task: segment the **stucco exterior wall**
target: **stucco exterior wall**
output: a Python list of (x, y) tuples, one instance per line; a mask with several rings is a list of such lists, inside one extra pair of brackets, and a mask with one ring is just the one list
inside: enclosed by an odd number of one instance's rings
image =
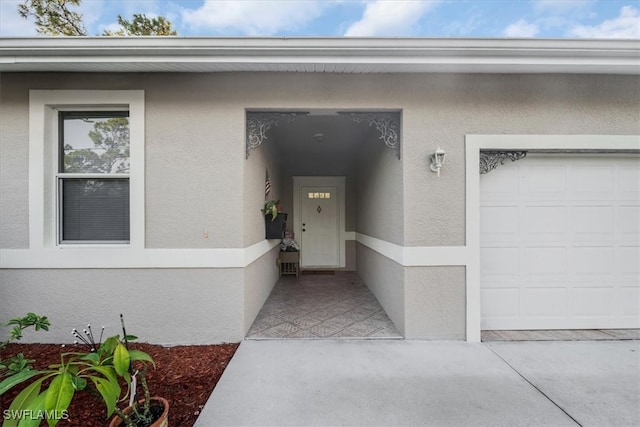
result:
[(361, 244), (357, 244), (357, 272), (377, 299), (401, 334), (405, 335), (405, 297), (404, 274), (405, 269), (402, 266)]
[[(245, 108), (385, 108), (402, 110), (402, 161), (397, 161), (389, 151), (369, 167), (384, 173), (397, 162), (402, 175), (395, 178), (404, 185), (402, 230), (395, 224), (386, 231), (362, 217), (357, 226), (363, 232), (385, 240), (411, 246), (459, 245), (464, 243), (464, 135), (476, 133), (596, 133), (639, 133), (638, 115), (640, 92), (637, 76), (407, 74), (402, 75), (262, 74), (251, 73), (221, 74), (23, 74), (4, 73), (1, 84), (3, 137), (2, 175), (6, 201), (0, 211), (3, 248), (26, 245), (26, 153), (28, 89), (144, 89), (146, 99), (147, 247), (238, 247), (245, 243), (242, 222), (232, 221), (220, 228), (216, 226), (221, 204), (243, 208), (241, 189), (244, 157)], [(428, 157), (439, 145), (448, 152), (447, 163), (439, 180), (428, 168)], [(202, 238), (204, 229), (210, 229), (209, 239)], [(207, 179), (193, 179), (194, 173)]]
[[(405, 188), (404, 213), (404, 245), (411, 246), (463, 245), (465, 241), (464, 228), (464, 135), (472, 134), (638, 134), (640, 130), (640, 83), (637, 76), (553, 75), (492, 75), (438, 74), (405, 79), (393, 87), (404, 97), (403, 155)], [(428, 167), (428, 156), (436, 150), (439, 145), (449, 154), (439, 179)]]
[(3, 321), (32, 312), (48, 316), (52, 325), (49, 331), (25, 336), (23, 342), (72, 343), (71, 330), (84, 328), (88, 322), (94, 327), (105, 326), (105, 335), (121, 333), (119, 313), (124, 315), (128, 333), (138, 336), (140, 342), (179, 345), (237, 342), (244, 338), (243, 312), (237, 308), (243, 305), (242, 269), (111, 269), (107, 270), (61, 269), (15, 270), (2, 270), (2, 301), (0, 307)]
[(381, 143), (362, 145), (361, 154), (356, 167), (358, 171), (356, 193), (357, 201), (356, 232), (397, 244), (402, 245), (404, 224), (402, 220), (403, 216), (403, 185), (402, 162), (397, 159), (393, 152)]
[(405, 339), (453, 340), (464, 340), (466, 335), (465, 325), (465, 267), (404, 267)]
[(248, 266), (244, 270), (244, 313), (243, 334), (247, 333), (273, 288), (279, 277), (278, 265), (275, 263), (279, 253), (279, 246), (276, 246), (266, 254)]
[[(260, 208), (264, 199), (264, 172), (268, 167), (277, 191), (285, 191), (272, 154), (265, 146), (253, 151), (249, 161), (245, 160), (245, 109), (273, 109), (338, 108), (358, 110), (393, 109), (402, 111), (402, 160), (381, 143), (366, 145), (360, 156), (355, 186), (355, 208), (347, 207), (347, 229), (403, 247), (463, 246), (465, 242), (465, 134), (640, 134), (640, 79), (636, 76), (602, 75), (376, 74), (251, 73), (133, 74), (82, 73), (22, 74), (3, 73), (0, 82), (0, 175), (2, 190), (0, 209), (0, 248), (9, 249), (29, 247), (28, 148), (28, 89), (136, 89), (145, 91), (145, 248), (245, 248), (262, 240), (264, 232)], [(128, 325), (147, 341), (185, 344), (184, 325), (195, 328), (189, 334), (198, 344), (240, 339), (252, 315), (272, 283), (271, 251), (246, 269), (200, 269), (28, 270), (6, 269), (0, 272), (0, 312), (8, 317), (31, 311), (69, 320), (64, 332), (46, 335), (53, 341), (68, 339), (66, 330), (88, 322), (105, 322), (117, 317), (119, 304), (125, 304)], [(464, 267), (414, 267), (401, 265), (358, 243), (356, 268), (407, 338), (459, 339), (464, 320), (465, 284)], [(146, 318), (132, 302), (120, 302), (112, 296), (138, 289), (155, 296), (151, 305), (160, 307), (158, 313)], [(70, 314), (65, 297), (84, 295), (109, 295)], [(448, 154), (440, 178), (429, 170), (428, 157), (440, 145)], [(254, 278), (267, 277), (257, 288)]]
[[(244, 247), (249, 246), (264, 239), (265, 235), (264, 215), (261, 211), (265, 202), (265, 180), (268, 172), (271, 185), (271, 189), (267, 199), (280, 200), (284, 197), (282, 173), (278, 157), (277, 147), (273, 144), (266, 143), (252, 151), (248, 159), (242, 161), (241, 165), (244, 173), (243, 192), (243, 203), (242, 216), (244, 223), (243, 231), (244, 235)], [(237, 143), (244, 142), (245, 124), (244, 119), (241, 124), (243, 140), (236, 138)], [(240, 213), (240, 209), (229, 212), (234, 216)], [(221, 209), (230, 209), (223, 201), (221, 205)], [(292, 220), (289, 216), (288, 222)]]
[(29, 247), (28, 200), (28, 190), (29, 186), (28, 177), (28, 117), (28, 91), (20, 90), (14, 90), (13, 86), (6, 86), (3, 75), (0, 81), (0, 183), (2, 194), (0, 198), (0, 248), (23, 249)]

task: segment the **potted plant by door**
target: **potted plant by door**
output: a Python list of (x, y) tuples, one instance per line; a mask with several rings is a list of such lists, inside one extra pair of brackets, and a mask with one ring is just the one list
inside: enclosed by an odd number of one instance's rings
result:
[(284, 232), (286, 228), (286, 224), (287, 214), (280, 211), (280, 204), (279, 200), (268, 200), (261, 210), (265, 217), (265, 239), (282, 239), (284, 236)]
[(280, 210), (280, 201), (278, 200), (268, 200), (270, 201), (266, 201), (264, 206), (261, 210), (265, 217), (269, 215), (272, 221), (276, 219)]

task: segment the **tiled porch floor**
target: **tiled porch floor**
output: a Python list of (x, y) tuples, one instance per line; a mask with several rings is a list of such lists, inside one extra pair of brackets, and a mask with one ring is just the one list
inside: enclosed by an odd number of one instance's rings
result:
[(247, 339), (265, 339), (300, 338), (315, 339), (328, 338), (335, 339), (344, 338), (401, 339), (402, 337), (376, 299), (355, 272), (336, 272), (335, 275), (323, 274), (303, 274), (298, 277), (288, 276), (283, 277), (278, 281), (247, 334)]

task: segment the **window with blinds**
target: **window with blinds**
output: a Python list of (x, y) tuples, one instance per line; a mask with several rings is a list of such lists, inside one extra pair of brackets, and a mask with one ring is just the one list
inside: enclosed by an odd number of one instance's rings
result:
[(130, 141), (129, 136), (129, 113), (125, 111), (73, 112), (65, 111), (59, 113), (59, 152), (58, 161), (59, 243), (128, 243), (130, 239), (129, 176), (130, 169), (129, 160)]

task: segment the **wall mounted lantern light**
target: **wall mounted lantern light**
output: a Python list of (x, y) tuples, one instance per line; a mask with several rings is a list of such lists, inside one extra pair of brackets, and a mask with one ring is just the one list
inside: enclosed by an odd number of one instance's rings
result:
[(437, 176), (440, 177), (440, 170), (443, 165), (445, 161), (446, 156), (446, 152), (438, 146), (436, 152), (430, 156), (430, 163), (431, 161), (430, 167), (433, 172), (437, 172)]

